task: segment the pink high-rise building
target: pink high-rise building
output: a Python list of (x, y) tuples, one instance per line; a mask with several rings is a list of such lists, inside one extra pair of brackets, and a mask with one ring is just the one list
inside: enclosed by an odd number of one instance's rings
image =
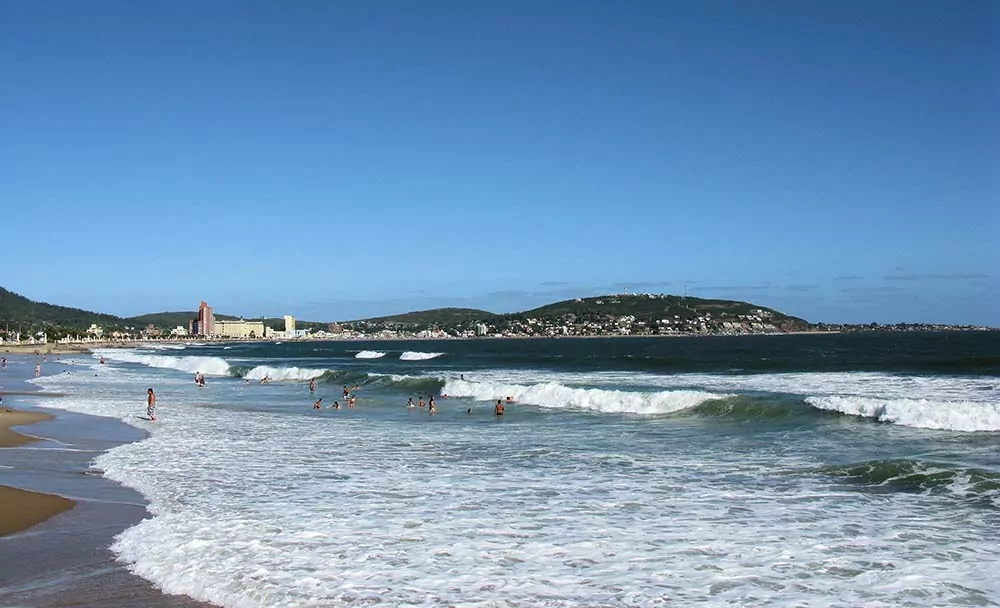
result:
[(214, 333), (214, 317), (213, 310), (205, 301), (201, 301), (198, 311), (198, 334), (206, 336), (212, 336)]

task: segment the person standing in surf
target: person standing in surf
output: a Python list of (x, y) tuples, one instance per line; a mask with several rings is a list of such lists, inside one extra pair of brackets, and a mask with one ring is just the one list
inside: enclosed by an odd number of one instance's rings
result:
[(504, 413), (504, 406), (502, 400), (498, 399), (496, 404), (494, 408), (494, 416), (502, 416)]
[(316, 383), (315, 378), (311, 378), (309, 384), (309, 389), (310, 393), (315, 392), (316, 387)]
[(147, 393), (147, 415), (151, 421), (156, 421), (155, 409), (156, 405), (156, 397), (153, 388), (148, 388)]

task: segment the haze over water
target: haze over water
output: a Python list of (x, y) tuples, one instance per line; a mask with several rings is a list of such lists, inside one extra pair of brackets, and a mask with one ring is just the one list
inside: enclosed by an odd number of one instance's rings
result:
[[(119, 418), (151, 432), (145, 441), (114, 448), (94, 462), (107, 476), (142, 492), (150, 501), (151, 518), (119, 535), (113, 549), (134, 571), (171, 593), (182, 593), (225, 606), (499, 606), (802, 605), (806, 603), (877, 606), (996, 605), (1000, 600), (998, 535), (1000, 520), (1000, 333), (953, 333), (674, 339), (507, 340), (361, 343), (207, 344), (155, 349), (110, 349), (81, 359), (38, 384), (70, 393), (51, 406)], [(340, 400), (343, 385), (357, 386), (358, 408), (313, 410), (313, 399)], [(158, 423), (144, 421), (144, 392), (151, 385), (159, 395)], [(437, 394), (438, 414), (405, 407), (407, 398)], [(492, 402), (510, 395), (515, 401), (500, 420), (490, 414)], [(195, 371), (207, 374), (207, 387), (194, 386)], [(315, 396), (307, 388), (310, 377), (319, 382)]]

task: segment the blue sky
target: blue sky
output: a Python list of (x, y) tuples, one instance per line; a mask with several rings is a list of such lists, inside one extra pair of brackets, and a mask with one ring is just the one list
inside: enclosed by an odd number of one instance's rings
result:
[(3, 228), (0, 285), (40, 300), (122, 314), (193, 308), (204, 298), (222, 312), (251, 316), (289, 313), (316, 320), (344, 319), (446, 305), (511, 311), (574, 296), (629, 289), (750, 300), (816, 321), (1000, 323), (1000, 215), (994, 178), (998, 156), (998, 44), (991, 31), (998, 23), (995, 2), (958, 2), (479, 2), (0, 2), (0, 216)]

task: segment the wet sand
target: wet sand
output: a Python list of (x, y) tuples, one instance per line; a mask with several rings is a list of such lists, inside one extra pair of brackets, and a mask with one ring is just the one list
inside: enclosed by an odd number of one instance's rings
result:
[(52, 416), (39, 412), (33, 412), (17, 411), (5, 406), (0, 406), (0, 448), (9, 447), (14, 447), (35, 441), (36, 438), (13, 431), (10, 427), (25, 425), (47, 420), (51, 420)]
[[(87, 607), (100, 608), (209, 608), (213, 606), (184, 596), (163, 594), (149, 582), (130, 573), (109, 549), (117, 534), (149, 516), (143, 496), (109, 480), (91, 468), (91, 461), (102, 453), (124, 443), (143, 440), (145, 433), (120, 421), (39, 407), (46, 399), (37, 395), (20, 394), (4, 398), (4, 408), (12, 407), (13, 413), (0, 413), (0, 419), (10, 443), (0, 448), (0, 606), (43, 608)], [(29, 392), (33, 385), (23, 383), (23, 374), (10, 374), (10, 367), (0, 379), (17, 393)], [(34, 366), (22, 361), (25, 372)], [(3, 526), (11, 526), (11, 533), (2, 532)]]
[(28, 491), (16, 488), (0, 486), (0, 537), (27, 529), (75, 506), (75, 502), (60, 496)]

